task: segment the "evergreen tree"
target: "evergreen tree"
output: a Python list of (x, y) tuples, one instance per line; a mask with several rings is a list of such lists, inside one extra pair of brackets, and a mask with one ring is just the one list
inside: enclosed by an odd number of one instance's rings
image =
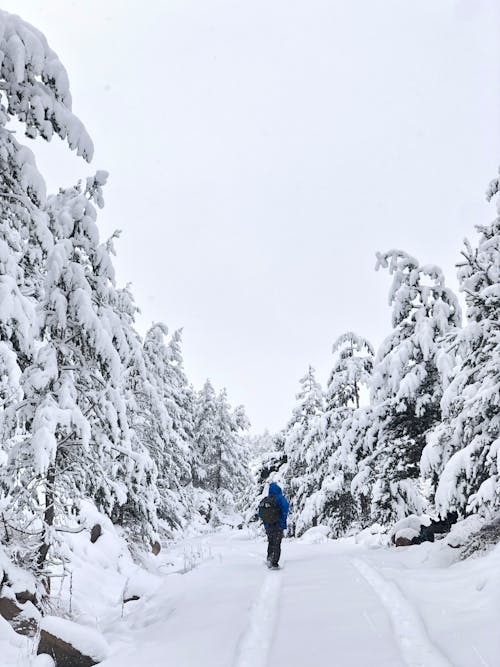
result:
[(52, 246), (52, 239), (47, 227), (47, 217), (44, 211), (45, 197), (45, 184), (30, 150), (16, 141), (14, 134), (7, 129), (10, 120), (15, 118), (23, 124), (27, 135), (32, 138), (40, 136), (49, 141), (56, 133), (81, 155), (90, 160), (93, 150), (92, 143), (82, 124), (72, 112), (67, 74), (54, 52), (48, 47), (45, 37), (37, 30), (16, 16), (0, 11), (0, 152), (0, 435), (4, 444), (7, 436), (5, 423), (15, 418), (15, 406), (22, 398), (20, 375), (32, 357), (37, 329), (35, 301), (40, 291), (40, 264)]
[(219, 508), (248, 484), (247, 452), (240, 435), (247, 424), (242, 408), (230, 409), (225, 393), (209, 395), (205, 406), (195, 414), (194, 395), (183, 370), (179, 331), (168, 340), (165, 326), (154, 325), (143, 342), (135, 329), (136, 308), (130, 289), (116, 289), (112, 259), (114, 236), (107, 243), (100, 243), (96, 207), (103, 206), (102, 189), (107, 175), (101, 171), (84, 183), (47, 198), (43, 179), (28, 148), (19, 143), (7, 126), (12, 118), (22, 123), (29, 139), (41, 137), (49, 142), (55, 133), (87, 161), (92, 158), (93, 144), (79, 119), (72, 112), (67, 73), (41, 33), (16, 17), (0, 11), (0, 312), (0, 486), (3, 497), (3, 521), (22, 537), (12, 547), (12, 553), (44, 573), (61, 530), (66, 530), (85, 499), (90, 499), (127, 533), (149, 539), (156, 538), (157, 512), (172, 526), (183, 525), (194, 497), (192, 479), (208, 488)]
[[(157, 509), (160, 505), (158, 490), (158, 470), (147, 444), (143, 428), (145, 422), (152, 423), (157, 416), (151, 409), (155, 404), (155, 396), (150, 384), (144, 360), (142, 341), (135, 328), (135, 318), (138, 311), (131, 290), (127, 287), (112, 292), (113, 300), (115, 304), (115, 315), (119, 320), (113, 328), (120, 333), (121, 341), (117, 348), (123, 367), (119, 392), (124, 398), (130, 437), (131, 456), (122, 457), (121, 463), (129, 469), (124, 476), (129, 480), (127, 498), (123, 504), (115, 507), (111, 517), (126, 527), (127, 531), (154, 539), (155, 533)], [(114, 253), (111, 239), (106, 245)], [(146, 395), (150, 400), (146, 408)]]
[(339, 337), (333, 346), (334, 365), (329, 378), (326, 394), (326, 408), (323, 437), (318, 440), (322, 444), (314, 453), (311, 463), (311, 474), (314, 490), (306, 502), (298, 524), (304, 528), (320, 523), (329, 525), (334, 535), (342, 535), (353, 522), (356, 516), (356, 507), (350, 488), (353, 475), (352, 452), (344, 445), (340, 435), (342, 427), (355, 408), (359, 408), (361, 391), (366, 389), (371, 377), (374, 351), (370, 343), (365, 339), (351, 332), (347, 332)]
[(211, 466), (209, 463), (209, 475), (215, 482), (215, 487), (217, 494), (218, 507), (223, 511), (229, 511), (234, 507), (238, 506), (238, 502), (250, 482), (249, 455), (246, 440), (243, 435), (250, 425), (243, 406), (237, 406), (233, 411), (227, 400), (227, 393), (224, 388), (217, 397), (217, 404), (218, 424), (216, 440), (216, 455)]
[(182, 468), (179, 475), (179, 482), (184, 486), (191, 482), (190, 451), (193, 435), (194, 405), (194, 390), (189, 384), (184, 370), (181, 346), (182, 342), (182, 330), (178, 330), (173, 333), (167, 345), (167, 356), (168, 360), (167, 371), (167, 376), (169, 391), (169, 396), (167, 402), (167, 407), (172, 423), (172, 428), (183, 455)]
[(307, 372), (300, 380), (301, 389), (296, 397), (297, 401), (291, 420), (288, 424), (285, 443), (285, 452), (287, 456), (287, 467), (285, 475), (285, 480), (290, 498), (290, 511), (288, 523), (290, 532), (295, 533), (304, 528), (304, 524), (299, 528), (297, 523), (307, 499), (315, 490), (315, 481), (312, 472), (315, 459), (322, 456), (324, 449), (325, 436), (324, 397), (321, 385), (316, 381), (314, 369), (310, 365)]
[[(11, 456), (9, 470), (1, 469), (3, 489), (16, 487), (28, 498), (33, 497), (30, 479), (24, 489), (19, 484), (19, 477), (26, 473), (22, 456), (13, 467), (12, 444), (27, 441), (27, 425), (20, 415), (20, 409), (25, 403), (23, 374), (35, 362), (46, 368), (49, 375), (53, 372), (54, 360), (48, 350), (36, 340), (38, 333), (36, 301), (41, 297), (43, 266), (54, 246), (45, 209), (45, 185), (29, 149), (19, 144), (7, 127), (10, 120), (15, 117), (24, 127), (26, 135), (32, 138), (40, 136), (49, 141), (55, 133), (86, 159), (90, 160), (93, 150), (92, 143), (81, 122), (71, 111), (71, 99), (66, 71), (40, 32), (17, 17), (0, 11), (0, 144), (0, 377), (0, 430), (3, 446)], [(42, 422), (38, 428), (40, 446), (33, 461), (38, 471), (49, 468), (43, 450), (50, 447), (48, 435), (43, 442)], [(38, 554), (40, 564), (44, 561), (50, 538), (46, 530)], [(45, 497), (46, 517), (50, 525), (52, 509), (50, 498)]]
[(215, 524), (221, 521), (221, 516), (230, 512), (238, 505), (238, 500), (245, 490), (245, 486), (250, 482), (249, 461), (249, 452), (242, 434), (250, 426), (242, 406), (231, 411), (225, 389), (217, 395), (208, 379), (199, 394), (196, 403), (194, 434), (196, 455), (194, 462), (193, 478), (196, 485), (205, 490), (210, 496), (208, 518)]
[(332, 461), (335, 474), (334, 479), (338, 479), (339, 487), (342, 493), (349, 491), (354, 503), (355, 523), (363, 528), (369, 525), (373, 522), (371, 514), (371, 500), (373, 476), (369, 465), (370, 461), (370, 456), (374, 451), (378, 435), (379, 417), (381, 410), (368, 405), (360, 407), (347, 414), (345, 420), (341, 423), (338, 436), (340, 443)]
[(187, 498), (181, 498), (181, 489), (190, 479), (189, 445), (183, 421), (185, 418), (181, 411), (182, 406), (177, 403), (181, 400), (181, 386), (176, 386), (180, 380), (181, 366), (175, 368), (182, 359), (172, 360), (172, 349), (167, 340), (168, 330), (164, 324), (154, 324), (147, 333), (144, 342), (144, 352), (146, 372), (151, 389), (149, 410), (154, 410), (154, 417), (144, 424), (144, 435), (149, 449), (156, 463), (159, 473), (158, 481), (159, 493), (159, 516), (164, 519), (173, 527), (182, 524)]
[(373, 365), (374, 350), (371, 344), (365, 339), (352, 332), (346, 332), (337, 339), (333, 346), (333, 354), (337, 356), (328, 381), (326, 396), (326, 403), (327, 411), (333, 411), (337, 409), (353, 408), (360, 408), (360, 394), (362, 387), (367, 387), (370, 381)]
[(213, 451), (216, 434), (217, 424), (217, 414), (216, 395), (213, 386), (208, 378), (201, 389), (197, 394), (195, 398), (194, 414), (193, 449), (191, 461), (193, 483), (197, 487), (204, 489), (208, 489), (213, 488), (213, 481), (208, 479), (209, 473), (207, 464), (209, 455), (213, 456)]
[[(474, 249), (467, 240), (463, 253), (464, 261), (459, 265), (458, 278), (467, 306), (467, 325), (456, 333), (451, 342), (459, 361), (457, 372), (446, 388), (442, 401), (443, 423), (438, 425), (429, 438), (422, 462), (423, 473), (431, 477), (436, 488), (436, 505), (441, 514), (456, 510), (461, 516), (475, 511), (485, 515), (500, 508), (500, 477), (499, 473), (500, 449), (500, 215), (490, 225), (477, 227), (479, 238), (478, 246)], [(487, 195), (489, 201), (498, 194), (500, 187), (499, 180), (495, 179), (490, 185)]]
[[(439, 268), (431, 265), (421, 266), (415, 259), (403, 252), (394, 250), (377, 256), (377, 268), (388, 268), (393, 277), (389, 300), (393, 308), (392, 320), (394, 329), (381, 345), (376, 358), (371, 389), (372, 416), (376, 422), (375, 448), (364, 462), (369, 468), (369, 473), (361, 469), (361, 477), (370, 478), (372, 520), (388, 523), (414, 512), (422, 512), (425, 503), (419, 487), (420, 460), (426, 436), (441, 418), (440, 405), (442, 386), (439, 370), (447, 365), (446, 354), (442, 344), (443, 337), (460, 325), (460, 311), (455, 295), (445, 286), (443, 274)], [(373, 444), (373, 431), (367, 435)]]
[[(109, 245), (99, 243), (94, 200), (102, 204), (101, 186), (105, 181), (105, 175), (101, 173), (88, 181), (84, 193), (77, 187), (63, 191), (48, 200), (49, 227), (54, 239), (54, 246), (48, 255), (42, 295), (39, 305), (40, 341), (32, 362), (25, 370), (22, 377), (24, 400), (18, 408), (8, 469), (12, 481), (10, 489), (13, 500), (42, 520), (42, 542), (38, 552), (38, 565), (43, 566), (54, 537), (54, 528), (61, 524), (82, 497), (93, 497), (102, 510), (111, 516), (128, 501), (136, 498), (144, 512), (140, 519), (143, 532), (154, 526), (155, 510), (151, 503), (144, 505), (145, 491), (142, 483), (150, 473), (150, 462), (144, 450), (138, 448), (134, 451), (121, 384), (123, 375), (122, 359), (128, 355), (128, 344), (119, 314)], [(19, 427), (25, 428), (25, 436), (19, 437)]]

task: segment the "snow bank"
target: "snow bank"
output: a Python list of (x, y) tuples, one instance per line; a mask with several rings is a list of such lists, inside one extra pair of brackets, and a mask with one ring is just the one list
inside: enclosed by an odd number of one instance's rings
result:
[(450, 547), (457, 548), (461, 547), (467, 544), (473, 534), (479, 531), (486, 521), (478, 515), (472, 515), (456, 523), (451, 529), (445, 541)]
[(329, 540), (328, 536), (330, 531), (329, 527), (323, 525), (319, 525), (309, 529), (299, 538), (302, 543), (309, 544), (320, 544), (328, 541)]
[(379, 524), (375, 523), (361, 531), (354, 537), (354, 543), (370, 547), (384, 547), (388, 545), (389, 541), (385, 528)]
[(53, 616), (45, 616), (40, 625), (40, 629), (44, 630), (52, 635), (57, 637), (70, 644), (81, 653), (99, 662), (105, 660), (109, 653), (109, 648), (107, 643), (103, 636), (97, 631), (89, 627), (83, 626), (65, 619)]

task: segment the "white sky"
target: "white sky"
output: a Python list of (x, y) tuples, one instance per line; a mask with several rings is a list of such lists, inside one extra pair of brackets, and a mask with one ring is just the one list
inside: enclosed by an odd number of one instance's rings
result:
[(289, 417), (300, 378), (311, 362), (324, 383), (330, 370), (332, 341), (343, 331), (353, 329), (378, 344), (391, 328), (387, 301), (389, 274), (374, 272), (374, 252), (400, 246), (424, 262), (441, 265), (456, 288), (455, 269), (464, 235), (474, 238), (473, 224), (489, 222), (495, 211), (484, 202), (484, 192), (500, 161), (500, 3), (496, 0), (176, 0), (143, 2), (100, 0), (2, 0), (1, 9), (17, 13), (43, 31), (69, 71), (75, 109), (94, 139), (96, 150), (91, 168), (72, 156), (60, 141), (32, 146), (51, 189), (68, 184), (96, 169), (107, 169), (111, 175), (100, 219), (104, 237), (117, 227), (123, 230), (116, 263), (120, 283), (131, 282), (141, 311), (140, 330), (161, 319), (172, 329), (184, 326), (184, 361), (189, 378), (198, 386), (209, 376), (217, 386), (227, 385), (232, 403), (244, 402), (255, 430), (280, 428)]

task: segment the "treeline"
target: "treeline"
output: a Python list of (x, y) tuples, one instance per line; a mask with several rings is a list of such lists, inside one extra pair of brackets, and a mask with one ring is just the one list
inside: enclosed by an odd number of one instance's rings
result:
[(247, 450), (241, 435), (248, 425), (243, 408), (231, 409), (225, 391), (217, 393), (209, 381), (196, 392), (183, 371), (180, 330), (170, 335), (164, 324), (154, 324), (142, 339), (134, 324), (137, 308), (130, 289), (117, 287), (113, 267), (114, 239), (100, 240), (96, 211), (103, 206), (104, 172), (48, 197), (32, 153), (6, 126), (15, 117), (24, 127), (28, 138), (50, 140), (56, 134), (88, 162), (93, 154), (92, 142), (80, 120), (72, 112), (67, 73), (41, 33), (15, 16), (0, 11), (0, 383), (0, 542), (14, 560), (42, 572), (57, 549), (62, 531), (74, 529), (81, 499), (90, 499), (131, 537), (154, 541), (160, 528), (171, 531), (200, 516), (216, 525), (226, 513), (234, 511), (234, 492), (248, 486)]
[[(386, 526), (408, 515), (428, 512), (442, 516), (455, 511), (461, 518), (472, 513), (494, 514), (500, 507), (500, 217), (490, 224), (476, 227), (479, 237), (475, 247), (466, 240), (458, 270), (459, 285), (466, 304), (466, 320), (464, 326), (457, 296), (446, 286), (442, 271), (434, 265), (421, 265), (415, 258), (397, 249), (377, 255), (377, 269), (386, 269), (393, 277), (388, 299), (392, 307), (392, 330), (376, 352), (366, 339), (348, 331), (333, 345), (334, 363), (325, 391), (319, 384), (311, 367), (301, 380), (298, 401), (286, 429), (275, 437), (273, 451), (263, 456), (259, 474), (261, 484), (272, 476), (283, 482), (291, 499), (291, 529), (297, 536), (316, 524), (326, 524), (337, 537), (377, 522)], [(487, 190), (488, 201), (499, 193), (499, 179), (494, 179)]]

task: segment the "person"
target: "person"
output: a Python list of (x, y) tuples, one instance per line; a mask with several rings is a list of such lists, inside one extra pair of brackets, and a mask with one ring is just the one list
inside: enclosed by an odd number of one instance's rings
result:
[[(280, 486), (276, 483), (272, 482), (269, 487), (268, 496), (262, 500), (259, 506), (259, 516), (263, 521), (268, 540), (267, 559), (267, 564), (270, 569), (279, 569), (279, 562), (281, 554), (281, 542), (283, 537), (283, 533), (287, 528), (287, 519), (289, 507), (288, 501), (283, 494)], [(272, 498), (271, 504), (267, 501)]]

